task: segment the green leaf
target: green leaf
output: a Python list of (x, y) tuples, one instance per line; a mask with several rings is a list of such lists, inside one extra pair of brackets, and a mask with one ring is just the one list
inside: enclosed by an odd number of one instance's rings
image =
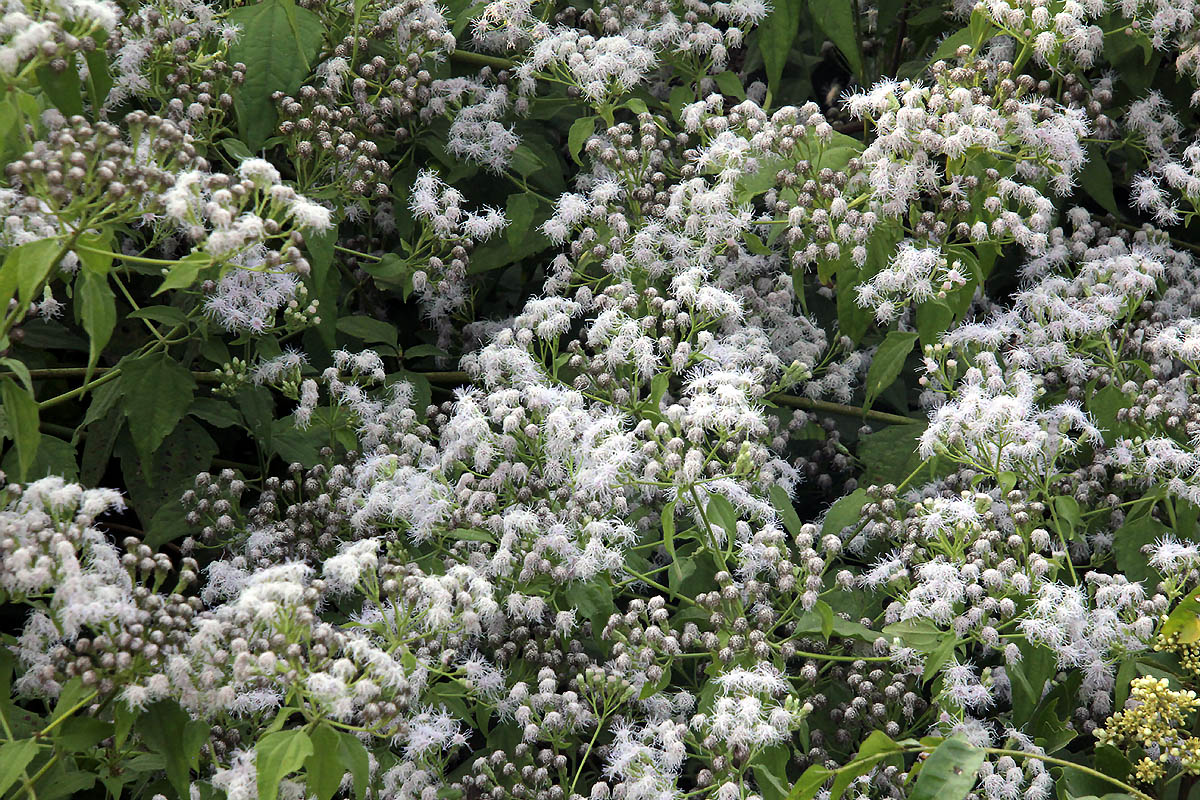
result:
[(595, 631), (601, 630), (615, 609), (611, 585), (604, 578), (587, 581), (575, 581), (569, 584), (565, 593), (565, 598), (568, 604), (579, 612), (582, 617), (591, 621)]
[(926, 423), (914, 421), (913, 425), (889, 425), (878, 431), (862, 436), (859, 441), (857, 455), (866, 467), (859, 481), (861, 485), (899, 484), (907, 478), (923, 463), (918, 451), (919, 439), (926, 427)]
[(787, 766), (790, 759), (790, 748), (783, 743), (760, 749), (754, 756), (751, 762), (751, 766), (755, 779), (764, 800), (785, 800), (789, 794), (787, 774)]
[(943, 631), (933, 621), (923, 618), (912, 618), (887, 625), (883, 629), (883, 634), (890, 638), (900, 638), (905, 645), (924, 653), (932, 653), (939, 650), (947, 637), (954, 639), (952, 632)]
[(1155, 541), (1168, 532), (1166, 526), (1146, 513), (1135, 519), (1126, 521), (1114, 534), (1112, 546), (1118, 569), (1131, 581), (1140, 581), (1151, 580), (1151, 586), (1159, 580), (1157, 573), (1149, 566), (1147, 556), (1141, 551), (1142, 547)]
[(165, 354), (160, 353), (120, 363), (122, 374), (120, 380), (125, 387), (130, 387), (125, 393), (125, 412), (133, 441), (143, 460), (155, 451), (181, 420), (192, 402), (196, 384), (190, 372)]
[(259, 800), (276, 800), (280, 784), (284, 777), (300, 768), (314, 751), (313, 743), (303, 729), (292, 729), (265, 734), (256, 744), (256, 761), (258, 796)]
[(706, 515), (709, 523), (720, 525), (731, 539), (736, 539), (737, 535), (736, 525), (738, 516), (732, 504), (723, 495), (715, 494), (710, 496), (706, 509)]
[(844, 0), (808, 0), (809, 8), (814, 21), (841, 52), (845, 58), (855, 76), (861, 76), (863, 72), (863, 64), (854, 17), (854, 6)]
[(955, 635), (947, 635), (938, 646), (927, 656), (925, 666), (922, 675), (922, 682), (929, 682), (953, 656), (958, 642)]
[(311, 732), (312, 753), (304, 763), (306, 788), (316, 796), (318, 800), (330, 800), (337, 790), (346, 771), (339, 757), (339, 749), (340, 739), (339, 734), (327, 725), (319, 725)]
[(80, 716), (71, 718), (61, 725), (55, 737), (57, 744), (67, 750), (78, 752), (88, 750), (107, 737), (113, 735), (115, 724), (92, 717)]
[(822, 526), (822, 533), (838, 535), (843, 529), (856, 525), (859, 520), (862, 507), (869, 501), (865, 489), (860, 488), (836, 501), (825, 514)]
[(265, 0), (259, 4), (235, 8), (229, 12), (229, 21), (241, 26), (242, 32), (237, 42), (229, 50), (229, 62), (243, 62), (246, 66), (244, 83), (236, 89), (235, 102), (241, 136), (250, 151), (258, 151), (275, 129), (276, 115), (270, 96), (275, 91), (294, 94), (309, 74), (324, 41), (325, 27), (320, 17), (312, 11), (299, 7), (291, 0)]
[(582, 164), (580, 154), (587, 140), (593, 135), (597, 118), (589, 116), (576, 119), (572, 124), (568, 132), (568, 151), (573, 161), (578, 165)]
[(107, 278), (90, 271), (82, 271), (76, 282), (76, 287), (83, 327), (89, 336), (88, 381), (101, 353), (108, 343), (115, 328), (117, 316), (114, 295), (108, 283)]
[(961, 738), (948, 738), (934, 750), (922, 765), (913, 791), (909, 796), (909, 800), (963, 800), (974, 786), (977, 772), (986, 757), (984, 751), (971, 745)]
[(360, 741), (348, 732), (341, 732), (339, 742), (339, 759), (342, 764), (347, 766), (352, 775), (355, 793), (357, 800), (365, 800), (370, 772), (369, 763), (369, 757), (366, 749)]
[(949, 329), (954, 320), (955, 314), (945, 300), (939, 299), (933, 299), (920, 304), (916, 312), (916, 325), (922, 346), (936, 344), (943, 333)]
[[(44, 433), (40, 435), (36, 458), (27, 471), (28, 477), (32, 479), (48, 475), (58, 475), (69, 481), (77, 480), (79, 475), (75, 447), (69, 442), (57, 437)], [(19, 470), (18, 454), (11, 449), (0, 462), (0, 468), (7, 472), (15, 475)]]
[(398, 334), (396, 326), (367, 316), (359, 315), (339, 317), (336, 324), (337, 330), (368, 343), (375, 342), (381, 342), (396, 347)]
[(33, 464), (37, 455), (41, 437), (39, 429), (39, 412), (36, 400), (29, 391), (12, 380), (0, 380), (0, 398), (16, 448), (19, 467), (18, 480), (25, 481), (30, 477), (29, 470)]
[(1081, 529), (1083, 525), (1080, 507), (1074, 497), (1067, 495), (1054, 497), (1053, 503), (1057, 516), (1069, 526), (1069, 530), (1062, 533), (1066, 534), (1072, 534)]
[(108, 36), (102, 31), (98, 31), (92, 34), (97, 46), (84, 53), (84, 59), (88, 70), (87, 83), (89, 98), (92, 106), (93, 116), (104, 103), (113, 85), (106, 49), (103, 45)]
[(538, 202), (536, 197), (529, 193), (516, 193), (508, 196), (506, 203), (506, 216), (509, 222), (506, 232), (506, 236), (510, 244), (517, 245), (524, 239), (534, 218)]
[(869, 406), (882, 392), (892, 384), (900, 374), (918, 336), (917, 332), (890, 331), (877, 350), (870, 365), (866, 381), (866, 397)]
[(0, 745), (0, 797), (4, 794), (10, 787), (20, 779), (29, 764), (37, 754), (39, 745), (36, 739), (25, 739), (17, 741), (7, 741)]
[(867, 774), (881, 761), (893, 754), (904, 750), (901, 746), (881, 731), (876, 730), (872, 732), (860, 747), (854, 759), (849, 763), (838, 770), (830, 792), (829, 800), (839, 800), (845, 791), (855, 779)]
[(1121, 217), (1113, 189), (1113, 177), (1110, 169), (1102, 153), (1097, 152), (1098, 148), (1090, 147), (1087, 150), (1087, 159), (1082, 169), (1077, 176), (1083, 194), (1093, 200), (1105, 210), (1117, 217)]
[(770, 488), (768, 494), (773, 506), (779, 514), (787, 531), (794, 536), (800, 536), (802, 525), (788, 493), (781, 485), (773, 484)]
[(1167, 638), (1174, 634), (1178, 634), (1180, 644), (1190, 644), (1200, 640), (1200, 587), (1197, 587), (1181, 600), (1171, 612), (1160, 630), (1161, 637)]
[(338, 240), (338, 227), (334, 225), (324, 231), (306, 230), (304, 236), (305, 246), (308, 251), (310, 264), (312, 271), (312, 282), (318, 286), (323, 285), (330, 266), (332, 265), (335, 251), (335, 246)]
[(822, 787), (835, 773), (831, 770), (819, 765), (813, 765), (808, 767), (795, 783), (787, 797), (787, 800), (811, 800), (815, 797)]
[(199, 752), (210, 734), (210, 727), (203, 722), (191, 719), (188, 714), (173, 701), (161, 701), (148, 707), (137, 721), (137, 729), (146, 746), (163, 757), (168, 780), (181, 797), (187, 796), (191, 770), (198, 767)]
[(172, 306), (157, 305), (142, 308), (128, 314), (126, 318), (139, 319), (144, 319), (172, 326), (186, 324), (187, 318), (183, 311)]
[(43, 283), (56, 265), (60, 245), (57, 239), (42, 239), (24, 244), (10, 251), (5, 260), (2, 270), (4, 274), (0, 281), (0, 303), (6, 304), (16, 291), (22, 303), (29, 303), (36, 299)]
[(758, 47), (762, 56), (768, 82), (768, 87), (777, 94), (784, 69), (800, 24), (800, 3), (786, 1), (773, 3), (771, 13), (758, 27)]
[(670, 501), (664, 508), (661, 514), (661, 520), (664, 548), (670, 562), (671, 577), (677, 581), (682, 581), (683, 577), (676, 553), (674, 540), (676, 531), (674, 516), (676, 501)]
[(740, 100), (746, 100), (746, 92), (738, 75), (734, 72), (727, 70), (716, 75), (715, 80), (719, 88), (724, 95), (734, 97)]
[(834, 631), (835, 623), (835, 616), (832, 608), (824, 601), (818, 600), (815, 606), (815, 610), (821, 620), (821, 632), (823, 637), (828, 641)]
[(36, 71), (39, 86), (54, 106), (66, 116), (83, 115), (82, 89), (72, 53), (64, 71), (59, 72), (47, 65), (39, 66)]
[(213, 265), (212, 259), (206, 254), (202, 252), (194, 252), (177, 261), (173, 266), (169, 267), (162, 283), (151, 296), (155, 296), (172, 289), (188, 288), (194, 284), (202, 270)]

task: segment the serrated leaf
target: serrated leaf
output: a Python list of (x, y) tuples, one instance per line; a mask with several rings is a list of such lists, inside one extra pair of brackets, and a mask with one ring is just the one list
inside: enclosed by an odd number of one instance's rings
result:
[(866, 383), (866, 393), (867, 403), (871, 404), (879, 395), (895, 381), (902, 371), (906, 360), (918, 337), (917, 332), (890, 331), (878, 348), (869, 368)]
[(242, 62), (246, 65), (245, 80), (236, 90), (235, 101), (241, 137), (251, 152), (258, 151), (275, 129), (276, 115), (270, 96), (275, 90), (293, 95), (310, 72), (324, 40), (325, 26), (318, 15), (287, 0), (266, 0), (260, 3), (233, 9), (229, 14), (229, 21), (243, 28), (239, 39), (229, 50), (229, 62)]
[(266, 734), (255, 744), (258, 796), (258, 800), (276, 800), (281, 782), (283, 778), (299, 769), (313, 752), (313, 744), (308, 735), (301, 729), (291, 729)]
[(125, 393), (125, 412), (134, 444), (144, 460), (158, 448), (183, 417), (192, 401), (196, 383), (190, 372), (165, 354), (156, 354), (120, 363), (122, 385), (136, 389)]
[(982, 749), (974, 747), (961, 738), (954, 737), (945, 740), (932, 752), (922, 765), (913, 791), (909, 796), (909, 800), (963, 800), (974, 786), (978, 769), (982, 765), (986, 754)]
[(849, 763), (838, 770), (830, 792), (829, 800), (839, 800), (850, 785), (855, 779), (867, 774), (877, 765), (892, 754), (902, 751), (902, 746), (897, 743), (881, 731), (876, 730), (872, 732), (860, 747), (854, 759)]

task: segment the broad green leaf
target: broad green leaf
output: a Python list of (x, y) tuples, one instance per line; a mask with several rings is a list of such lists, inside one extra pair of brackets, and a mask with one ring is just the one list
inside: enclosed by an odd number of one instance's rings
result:
[(727, 70), (716, 75), (715, 80), (722, 93), (728, 96), (742, 100), (746, 100), (746, 92), (741, 80), (735, 72)]
[(925, 666), (922, 675), (922, 682), (929, 682), (953, 656), (957, 645), (957, 638), (953, 635), (947, 635), (938, 646), (927, 656)]
[(706, 514), (708, 522), (722, 527), (731, 539), (736, 539), (737, 534), (736, 527), (738, 516), (732, 504), (723, 495), (715, 494), (710, 496), (706, 509)]
[(1156, 572), (1149, 565), (1147, 555), (1142, 552), (1142, 547), (1152, 543), (1167, 533), (1167, 526), (1147, 514), (1132, 520), (1128, 520), (1114, 533), (1112, 548), (1115, 555), (1118, 569), (1131, 581), (1149, 581), (1151, 586), (1159, 580)]
[(794, 508), (791, 498), (786, 490), (778, 484), (773, 484), (770, 488), (768, 494), (773, 506), (779, 514), (787, 531), (794, 536), (800, 536), (802, 524)]
[(187, 324), (187, 318), (183, 311), (172, 306), (157, 305), (142, 308), (128, 314), (126, 318), (139, 319), (145, 319), (171, 326)]
[(925, 423), (914, 420), (913, 425), (890, 425), (859, 438), (857, 454), (866, 467), (860, 481), (861, 485), (882, 485), (889, 484), (898, 485), (912, 474), (923, 463), (918, 451), (919, 439), (926, 427)]
[[(75, 446), (70, 442), (49, 434), (41, 433), (36, 456), (26, 473), (29, 479), (39, 478), (48, 475), (57, 475), (68, 481), (75, 481), (80, 476)], [(18, 453), (13, 449), (8, 452), (0, 462), (0, 469), (14, 475), (19, 472)]]
[(1083, 195), (1089, 197), (1104, 209), (1116, 217), (1120, 218), (1120, 212), (1113, 192), (1113, 177), (1103, 153), (1098, 152), (1099, 148), (1089, 147), (1087, 151), (1088, 157), (1078, 175), (1079, 184)]
[(870, 365), (866, 381), (866, 393), (867, 403), (871, 404), (879, 395), (895, 381), (902, 371), (906, 360), (918, 337), (917, 332), (890, 331), (877, 350)]
[(246, 66), (244, 83), (236, 89), (235, 100), (241, 137), (251, 152), (258, 151), (275, 129), (276, 115), (270, 96), (275, 91), (294, 94), (311, 71), (324, 40), (325, 27), (320, 17), (313, 12), (298, 6), (291, 0), (265, 0), (257, 4), (236, 8), (229, 12), (229, 21), (242, 27), (241, 37), (229, 50), (229, 62), (243, 62)]
[[(860, 77), (863, 73), (863, 64), (854, 15), (854, 6), (844, 0), (808, 0), (809, 8), (814, 21), (845, 57), (854, 75)], [(778, 5), (791, 5), (788, 3), (781, 3)]]
[(787, 776), (787, 767), (790, 759), (791, 749), (783, 743), (760, 749), (751, 760), (751, 766), (755, 780), (764, 800), (785, 800), (789, 794), (789, 784)]
[(1171, 612), (1159, 632), (1165, 638), (1177, 633), (1181, 644), (1190, 644), (1200, 640), (1200, 586), (1181, 599)]
[(196, 383), (190, 372), (168, 356), (160, 353), (120, 363), (122, 374), (120, 379), (124, 387), (125, 409), (129, 429), (136, 447), (144, 460), (158, 448), (183, 417), (192, 401)]
[(510, 244), (516, 245), (526, 236), (533, 221), (538, 201), (536, 197), (529, 193), (515, 193), (508, 196), (506, 203), (506, 216), (508, 220), (508, 226), (506, 230), (506, 236)]
[(350, 733), (342, 731), (339, 742), (339, 760), (352, 774), (355, 795), (358, 800), (364, 800), (368, 789), (369, 769), (369, 756), (366, 749), (361, 742)]
[(824, 601), (818, 600), (814, 608), (815, 611), (821, 620), (821, 632), (823, 637), (827, 641), (834, 632), (835, 622), (835, 616), (832, 608)]
[(299, 769), (314, 751), (313, 743), (303, 729), (290, 729), (266, 734), (255, 745), (258, 795), (259, 800), (276, 800), (280, 784), (283, 778)]
[(985, 752), (956, 737), (947, 739), (932, 752), (922, 765), (913, 791), (909, 796), (909, 800), (963, 800), (974, 786), (977, 772), (985, 758)]
[(793, 785), (791, 791), (787, 796), (787, 800), (811, 800), (815, 797), (822, 787), (835, 773), (831, 770), (819, 765), (811, 765), (807, 769)]
[(1081, 510), (1078, 503), (1073, 496), (1063, 495), (1054, 498), (1053, 505), (1059, 519), (1068, 525), (1068, 530), (1061, 532), (1065, 534), (1073, 534), (1082, 528), (1082, 521)]
[(945, 300), (939, 299), (933, 299), (920, 304), (916, 311), (916, 325), (922, 346), (936, 344), (943, 333), (949, 329), (953, 322), (955, 314)]
[(318, 725), (310, 734), (312, 753), (304, 763), (306, 788), (316, 796), (317, 800), (330, 800), (337, 790), (346, 771), (339, 757), (339, 749), (340, 739), (339, 734), (327, 725)]
[(37, 754), (39, 745), (36, 739), (25, 739), (16, 741), (7, 741), (0, 745), (0, 797), (14, 784), (20, 780), (26, 768)]
[(366, 343), (380, 342), (396, 346), (398, 333), (396, 326), (367, 316), (359, 315), (340, 317), (337, 321), (336, 329)]
[(883, 628), (883, 634), (890, 638), (899, 638), (904, 644), (921, 652), (932, 653), (942, 647), (946, 638), (954, 638), (953, 633), (941, 630), (932, 620), (921, 618), (914, 618), (889, 624)]
[(800, 3), (787, 1), (773, 3), (771, 13), (758, 27), (758, 47), (762, 56), (769, 88), (777, 94), (780, 84), (780, 80), (800, 24)]
[(30, 478), (29, 469), (34, 463), (39, 447), (41, 436), (39, 429), (39, 412), (36, 400), (29, 391), (12, 380), (0, 380), (0, 396), (10, 431), (15, 443), (19, 467), (18, 479), (24, 481)]
[(181, 797), (187, 797), (191, 771), (198, 767), (199, 753), (210, 732), (209, 726), (203, 722), (194, 720), (173, 701), (161, 701), (148, 707), (137, 720), (137, 730), (146, 746), (163, 757), (168, 780)]
[(862, 507), (869, 501), (865, 489), (856, 489), (855, 491), (837, 500), (825, 514), (822, 525), (822, 533), (838, 535), (845, 528), (854, 526), (859, 520)]
[(92, 34), (97, 46), (84, 53), (84, 59), (88, 69), (87, 86), (89, 97), (92, 106), (93, 116), (104, 103), (114, 83), (110, 72), (107, 53), (104, 43), (108, 36), (102, 29)]
[(901, 746), (881, 731), (876, 730), (872, 732), (860, 747), (854, 759), (849, 763), (838, 770), (831, 789), (829, 800), (840, 800), (845, 791), (855, 779), (870, 772), (874, 767), (889, 756), (903, 750)]
[(155, 296), (172, 289), (188, 288), (194, 284), (202, 270), (213, 265), (212, 259), (206, 254), (202, 252), (194, 252), (176, 262), (176, 263), (167, 270), (163, 282), (151, 296)]
[(43, 239), (24, 244), (10, 251), (2, 269), (4, 273), (8, 273), (0, 282), (0, 300), (6, 304), (16, 290), (22, 303), (32, 302), (39, 296), (42, 285), (57, 264), (60, 245), (57, 239)]
[(308, 251), (313, 283), (319, 286), (323, 284), (334, 258), (335, 246), (338, 240), (338, 225), (333, 225), (328, 230), (321, 232), (313, 230), (304, 233), (305, 246)]
[(82, 90), (77, 69), (74, 62), (74, 57), (72, 53), (64, 71), (56, 71), (48, 65), (39, 66), (36, 70), (37, 82), (49, 100), (67, 117), (83, 114)]
[(108, 344), (116, 324), (117, 318), (114, 294), (105, 276), (89, 271), (82, 271), (76, 282), (77, 297), (80, 303), (80, 312), (84, 330), (89, 334), (88, 381), (104, 347)]
[(568, 150), (573, 161), (578, 165), (582, 164), (580, 154), (586, 142), (594, 134), (597, 117), (586, 116), (576, 119), (572, 124), (568, 132)]
[(595, 631), (601, 630), (615, 609), (612, 587), (603, 577), (588, 581), (575, 581), (569, 584), (564, 594), (565, 599), (569, 606), (577, 610), (582, 617), (591, 621)]

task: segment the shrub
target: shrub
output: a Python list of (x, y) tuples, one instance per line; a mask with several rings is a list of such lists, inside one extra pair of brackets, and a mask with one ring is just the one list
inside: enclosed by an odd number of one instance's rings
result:
[(835, 0), (590, 2), (329, 0), (10, 0), (0, 20), (0, 259), (0, 447), (0, 797), (379, 798), (422, 800), (721, 800), (1193, 798), (1200, 773), (1200, 282), (1189, 225), (1200, 199), (1200, 149), (1195, 140), (1200, 21), (1192, 2)]

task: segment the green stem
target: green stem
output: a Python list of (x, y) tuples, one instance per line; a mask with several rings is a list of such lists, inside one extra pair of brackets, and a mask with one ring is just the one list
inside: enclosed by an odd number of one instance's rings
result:
[(450, 59), (457, 62), (483, 66), (489, 66), (495, 69), (507, 70), (515, 67), (515, 62), (509, 59), (461, 50), (456, 50), (450, 54)]
[(785, 394), (776, 394), (769, 397), (775, 403), (785, 406), (871, 420), (896, 425), (904, 425), (919, 424), (922, 420), (905, 416), (872, 410), (865, 410), (861, 408), (827, 401), (815, 400), (808, 398)]

